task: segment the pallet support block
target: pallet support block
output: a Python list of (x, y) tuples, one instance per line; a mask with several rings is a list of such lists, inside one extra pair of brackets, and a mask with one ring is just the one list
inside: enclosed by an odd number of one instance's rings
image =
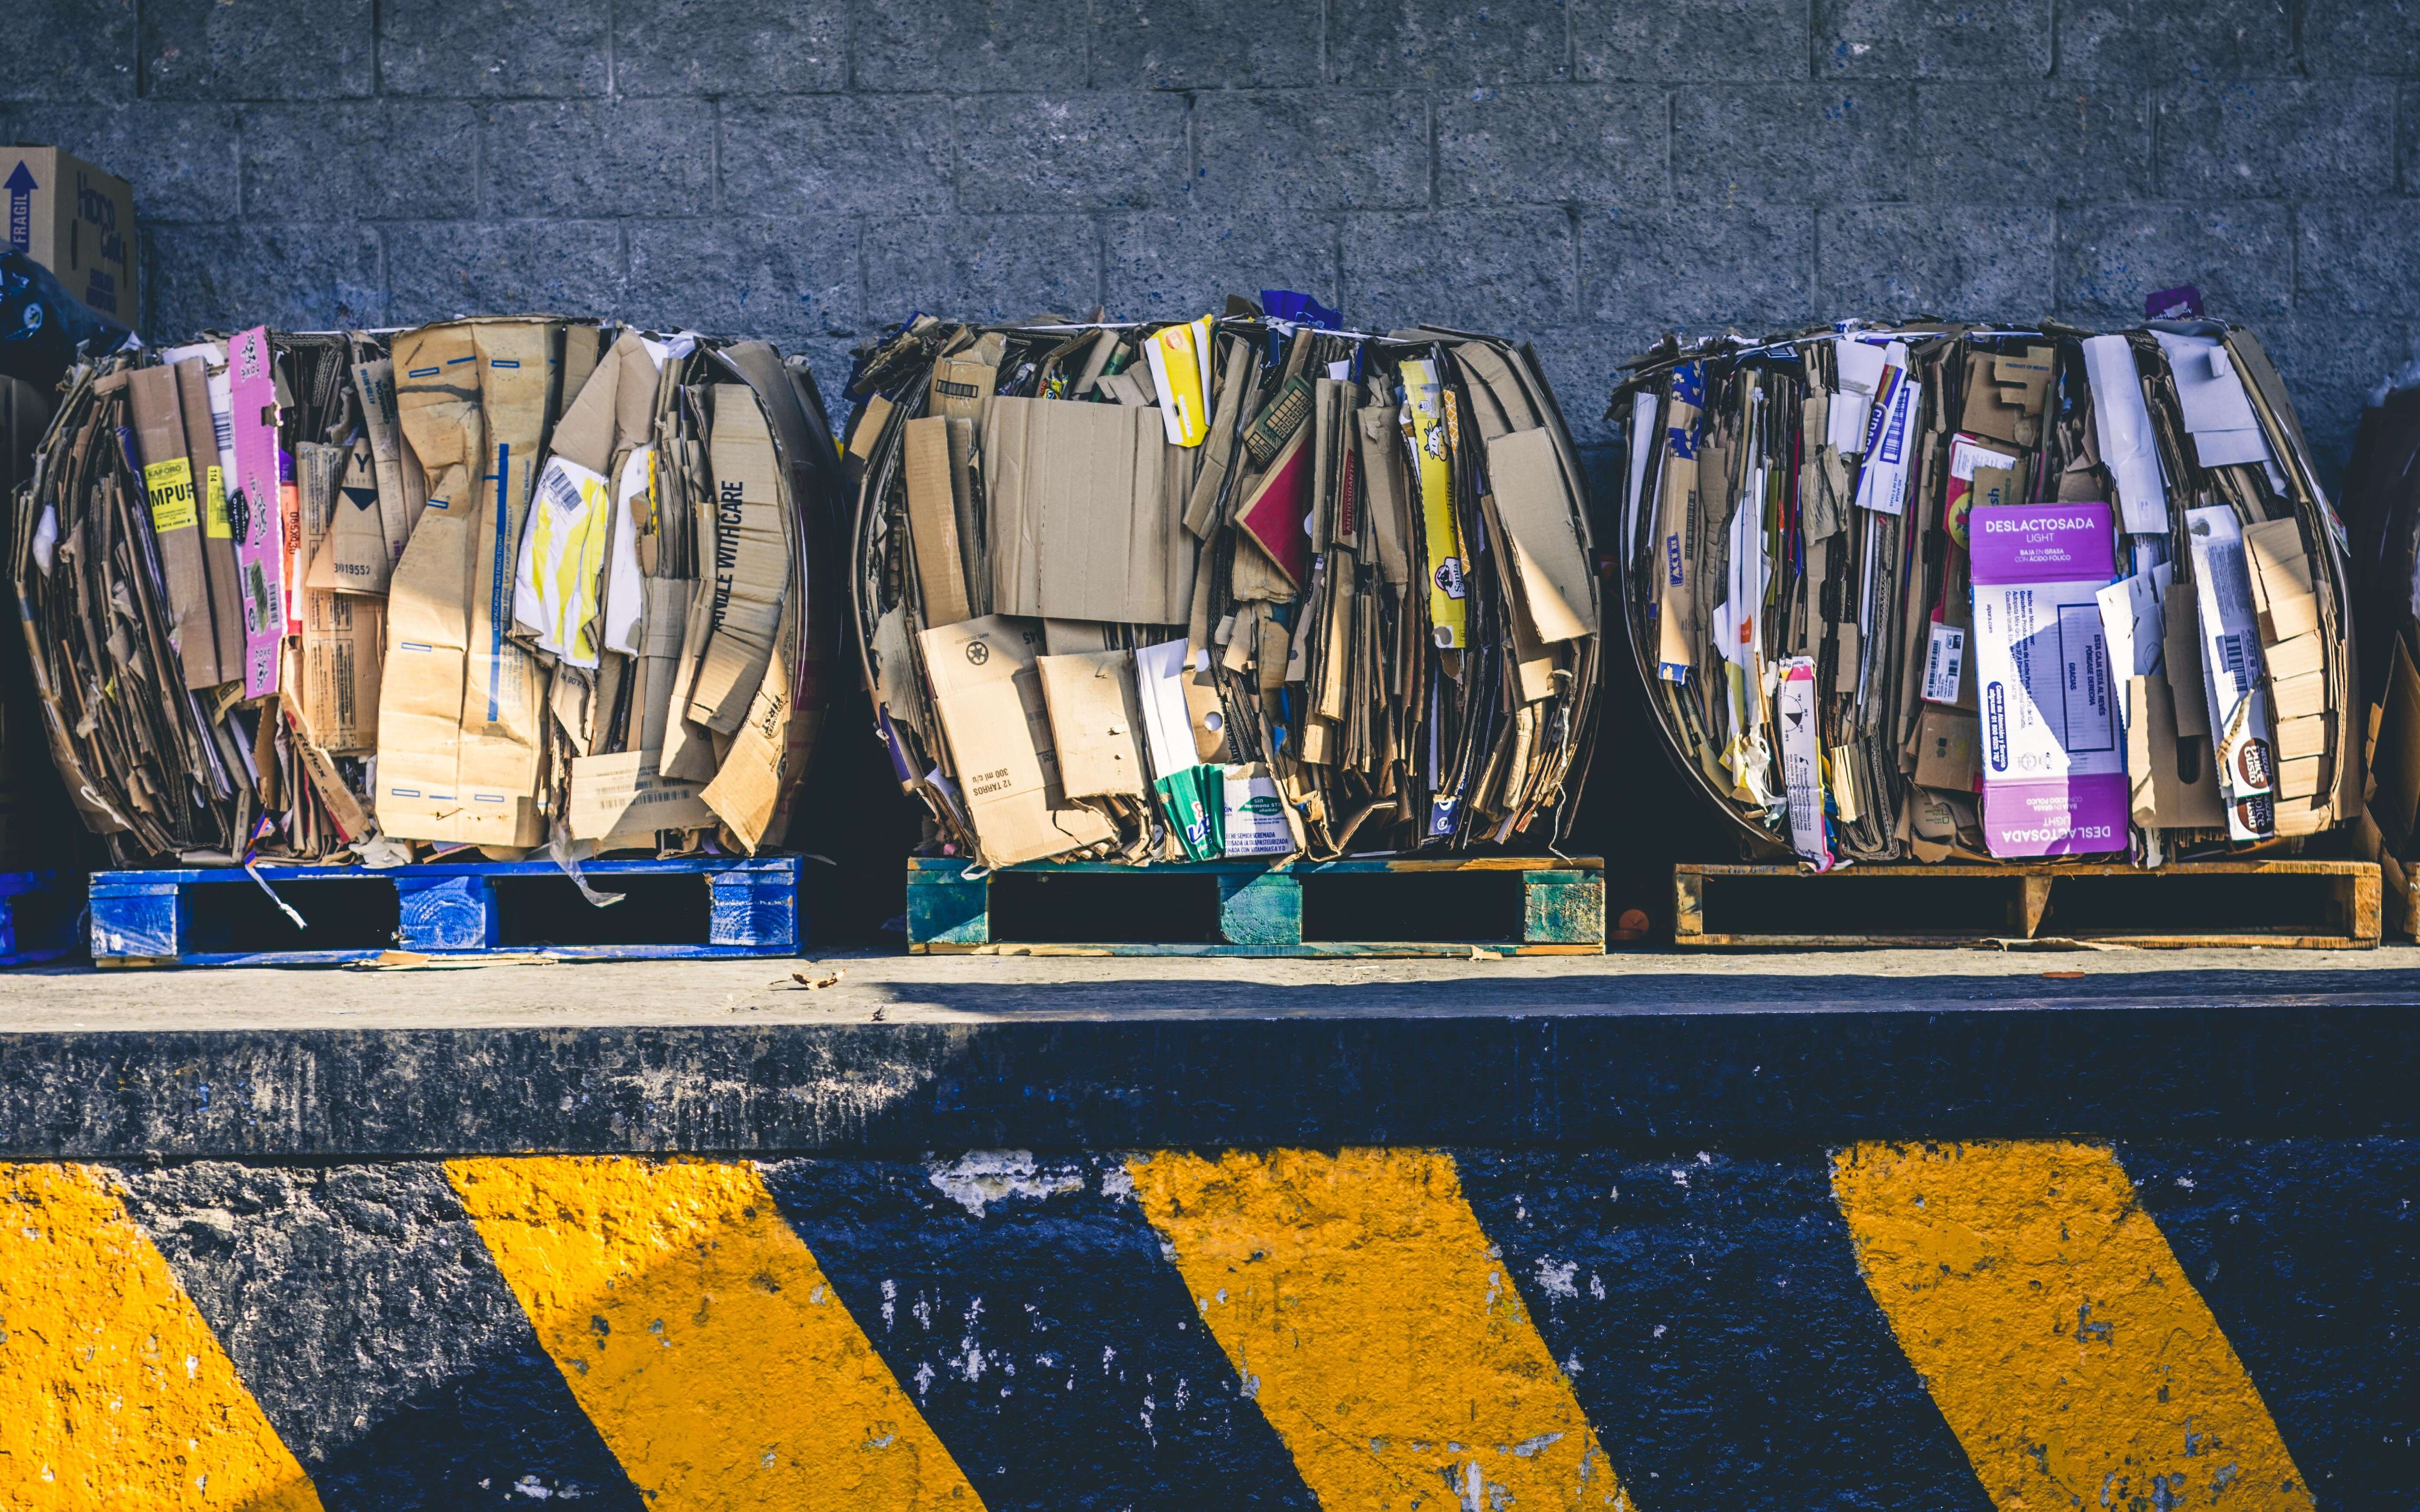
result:
[[(1174, 885), (1173, 879), (1208, 877), (1218, 889), (1217, 940), (1016, 942), (997, 937), (989, 907), (990, 874), (963, 858), (918, 856), (908, 858), (906, 924), (912, 953), (962, 953), (984, 949), (1120, 955), (1403, 956), (1466, 954), (1473, 947), (1501, 953), (1593, 953), (1605, 949), (1603, 863), (1591, 857), (1369, 858), (1278, 867), (1244, 860), (1130, 867), (1114, 863), (1032, 863), (1005, 869), (1018, 875), (1114, 874), (1144, 888)], [(1305, 940), (1305, 889), (1333, 877), (1437, 874), (1503, 877), (1521, 893), (1517, 939), (1438, 940)]]
[(1295, 878), (1283, 872), (1268, 872), (1256, 874), (1222, 874), (1218, 878), (1220, 899), (1219, 926), (1222, 938), (1231, 945), (1279, 948), (1299, 947), (1302, 942), (1302, 886)]
[(395, 880), (399, 908), (398, 944), (404, 949), (427, 953), (494, 949), (501, 939), (496, 895), (489, 878), (474, 874), (457, 875), (397, 875)]

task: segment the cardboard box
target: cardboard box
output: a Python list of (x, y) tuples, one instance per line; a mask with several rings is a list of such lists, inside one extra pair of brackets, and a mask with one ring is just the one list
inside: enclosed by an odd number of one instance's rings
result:
[(1977, 792), (1981, 777), (1980, 745), (1981, 728), (1978, 717), (1966, 711), (1931, 705), (1922, 712), (1918, 727), (1918, 744), (1916, 780), (1921, 786), (1963, 794)]
[(919, 638), (935, 702), (955, 767), (957, 790), (989, 866), (1011, 865), (1115, 839), (1116, 830), (1100, 812), (1068, 803), (1062, 787), (1037, 661), (1042, 643), (1042, 626), (1033, 621), (998, 615), (923, 631)]
[(1037, 663), (1064, 792), (1068, 797), (1146, 795), (1151, 784), (1141, 752), (1141, 716), (1136, 687), (1132, 655), (1121, 649), (1040, 656)]
[(148, 515), (158, 546), (172, 616), (171, 636), (178, 651), (186, 687), (199, 689), (221, 682), (202, 529), (202, 502), (192, 465), (177, 370), (166, 365), (137, 368), (128, 376), (137, 456), (141, 465)]
[(1975, 509), (1970, 517), (1975, 590), (1975, 649), (1983, 737), (1983, 831), (1992, 855), (2007, 857), (2110, 852), (2126, 847), (2130, 795), (2099, 593), (2114, 578), (2111, 512), (2103, 503), (2045, 503)]
[(5, 210), (5, 242), (51, 270), (87, 308), (130, 329), (141, 328), (136, 270), (137, 231), (132, 193), (127, 182), (54, 147), (0, 147), (0, 208)]
[(634, 751), (573, 759), (570, 764), (566, 823), (573, 841), (596, 841), (598, 852), (654, 846), (660, 832), (711, 827), (718, 822), (715, 813), (701, 798), (702, 784), (664, 779), (658, 774), (653, 752)]
[(908, 422), (904, 439), (904, 481), (908, 498), (911, 546), (927, 625), (952, 625), (972, 617), (964, 574), (965, 555), (959, 536), (959, 509), (954, 479), (949, 418), (924, 417)]
[(741, 383), (715, 385), (711, 457), (716, 490), (708, 636), (686, 717), (721, 734), (736, 731), (773, 654), (773, 636), (789, 585), (789, 556), (777, 457), (772, 438), (752, 389)]
[(1183, 492), (1171, 485), (1167, 455), (1184, 451), (1168, 445), (1157, 415), (1126, 407), (1010, 397), (993, 399), (982, 433), (995, 610), (1003, 615), (1153, 625), (1180, 625), (1188, 618), (1197, 543), (1183, 527)]

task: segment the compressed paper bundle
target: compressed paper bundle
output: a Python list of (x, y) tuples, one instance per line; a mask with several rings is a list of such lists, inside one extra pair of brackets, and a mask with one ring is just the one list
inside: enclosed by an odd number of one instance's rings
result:
[(1592, 730), (1599, 666), (1599, 607), (1580, 463), (1532, 356), (1504, 341), (1435, 330), (1355, 334), (1300, 296), (1268, 295), (1270, 314), (1244, 301), (1188, 323), (969, 327), (921, 317), (860, 355), (849, 450), (861, 478), (854, 572), (861, 646), (897, 778), (930, 805), (943, 844), (992, 865), (1074, 855), (1140, 861), (1376, 853), (1558, 841), (1569, 831)]
[(72, 371), (19, 508), (13, 567), (54, 758), (85, 819), (123, 863), (172, 855), (192, 863), (411, 858), (415, 844), (513, 856), (545, 843), (568, 861), (596, 850), (737, 848), (779, 842), (820, 716), (816, 680), (833, 629), (832, 595), (811, 592), (810, 566), (830, 573), (839, 472), (811, 375), (761, 343), (728, 344), (535, 316), (469, 320), (385, 333), (243, 333), (82, 364)]
[(1764, 342), (1671, 343), (1636, 364), (1611, 407), (1631, 439), (1622, 535), (1622, 596), (1652, 704), (1683, 768), (1754, 837), (1825, 869), (1841, 861), (2131, 855), (2142, 865), (2308, 836), (2350, 821), (2360, 809), (2362, 748), (2342, 529), (2320, 486), (2289, 399), (2256, 337), (2243, 328), (2193, 318), (2117, 333), (1937, 325), (1841, 327)]

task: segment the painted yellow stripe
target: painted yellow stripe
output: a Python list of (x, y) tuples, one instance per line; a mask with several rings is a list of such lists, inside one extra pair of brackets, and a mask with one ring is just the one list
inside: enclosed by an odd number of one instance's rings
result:
[(76, 1165), (0, 1165), (0, 1507), (12, 1512), (103, 1506), (242, 1508), (246, 1512), (302, 1512), (321, 1504), (304, 1473), (271, 1427), (165, 1260), (129, 1215), (102, 1170)]
[(1995, 1504), (2002, 1508), (2197, 1507), (2308, 1509), (2313, 1501), (2257, 1388), (2109, 1150), (2064, 1142), (2013, 1142), (1921, 1148), (1864, 1144), (1835, 1156), (1833, 1186), (1869, 1288)]
[(1200, 1312), (1326, 1512), (1387, 1509), (1628, 1508), (1628, 1499), (1463, 1193), (1450, 1157), (1416, 1149), (1351, 1149), (1336, 1154), (1297, 1151), (1138, 1157), (1127, 1165), (1148, 1216), (1170, 1245)]
[(448, 1174), (502, 1272), (585, 1412), (656, 1512), (722, 1508), (948, 1508), (981, 1512), (980, 1499), (829, 1284), (812, 1254), (783, 1219), (753, 1165), (549, 1156), (451, 1161)]

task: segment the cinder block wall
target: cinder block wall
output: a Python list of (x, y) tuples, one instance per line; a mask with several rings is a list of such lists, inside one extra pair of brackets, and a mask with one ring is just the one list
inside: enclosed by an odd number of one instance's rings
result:
[(1419, 317), (1521, 333), (1541, 345), (1572, 420), (1594, 441), (1613, 363), (1665, 329), (1767, 328), (1852, 312), (2134, 319), (2147, 290), (2189, 282), (2271, 342), (2333, 467), (2349, 442), (2364, 390), (2410, 358), (2420, 316), (2412, 139), (2420, 107), (2420, 8), (2350, 0), (13, 0), (0, 80), (0, 133), (68, 146), (136, 183), (155, 335), (259, 319), (322, 328), (535, 306), (760, 333), (809, 351), (834, 377), (849, 344), (911, 308), (1010, 316), (1106, 304), (1118, 316), (1195, 311), (1227, 289), (1292, 285), (1334, 300), (1365, 328)]

